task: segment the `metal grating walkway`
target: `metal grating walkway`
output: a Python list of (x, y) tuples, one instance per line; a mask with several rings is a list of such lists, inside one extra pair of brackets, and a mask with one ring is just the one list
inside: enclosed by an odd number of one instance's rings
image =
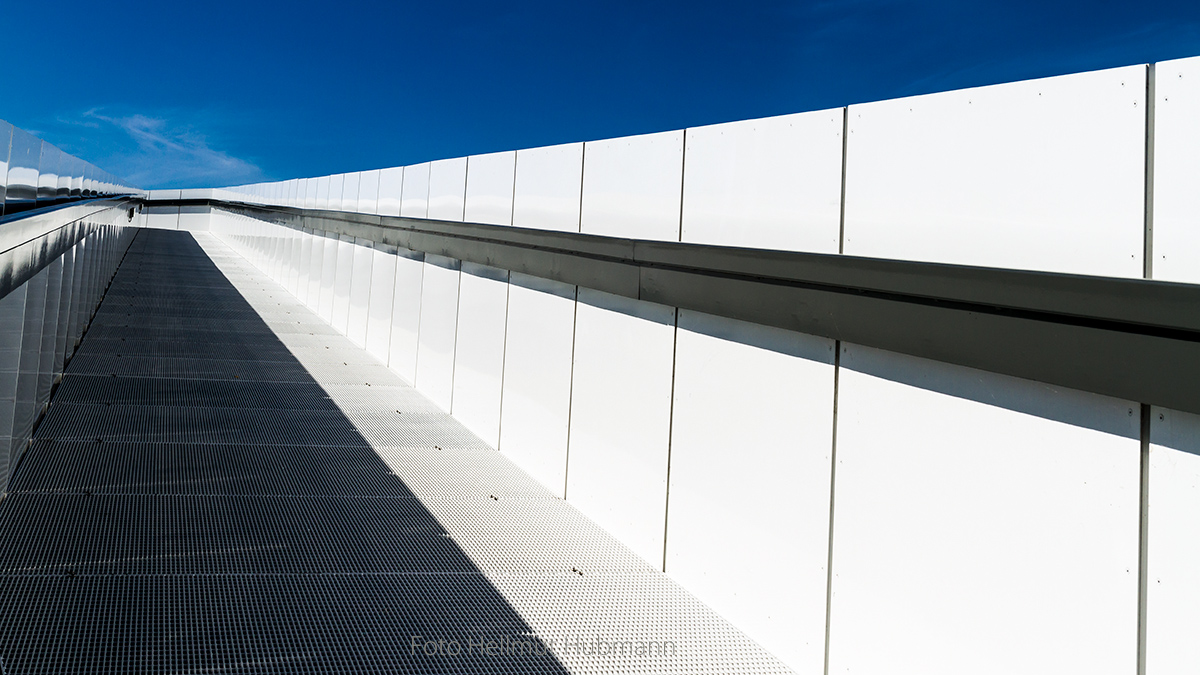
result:
[(145, 229), (135, 238), (0, 507), (0, 674), (22, 673), (716, 673), (787, 672), (780, 663), (568, 505), (546, 491), (329, 326), (213, 236)]

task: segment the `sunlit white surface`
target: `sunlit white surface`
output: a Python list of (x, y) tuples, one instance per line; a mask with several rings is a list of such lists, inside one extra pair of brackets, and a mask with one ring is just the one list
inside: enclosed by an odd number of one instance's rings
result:
[(512, 273), (509, 288), (499, 450), (555, 495), (563, 496), (566, 474), (568, 425), (570, 409), (576, 290), (574, 286)]
[(655, 240), (679, 241), (679, 234), (683, 161), (683, 131), (660, 133), (590, 142), (586, 144), (582, 199), (581, 233)]
[(418, 389), (443, 410), (449, 412), (452, 406), (453, 381), (459, 286), (460, 264), (457, 260), (426, 254), (421, 292), (419, 339), (415, 384)]
[(366, 350), (382, 362), (387, 363), (390, 344), (397, 258), (394, 253), (383, 250), (377, 245), (372, 254), (371, 276), (366, 337), (365, 346)]
[(389, 368), (411, 383), (415, 381), (421, 311), (422, 287), (424, 272), (423, 257), (410, 251), (400, 250), (397, 255), (394, 293), (393, 298), (392, 321), (388, 362)]
[(428, 218), (442, 220), (459, 221), (463, 220), (467, 162), (467, 158), (458, 158), (431, 162), (429, 172)]
[(371, 171), (365, 171), (360, 173), (357, 211), (362, 213), (373, 214), (377, 213), (379, 195), (380, 179), (381, 174), (380, 170), (373, 170)]
[(583, 142), (517, 151), (512, 225), (519, 227), (578, 232), (580, 223), (580, 201), (583, 161)]
[(377, 211), (378, 215), (396, 216), (400, 215), (402, 189), (403, 189), (403, 175), (404, 167), (393, 167), (380, 170), (378, 204)]
[(426, 218), (428, 214), (428, 206), (430, 167), (429, 163), (404, 167), (403, 185), (400, 215), (407, 217)]
[(461, 271), (458, 310), (458, 322), (455, 352), (452, 415), (494, 449), (499, 446), (501, 391), (504, 363), (505, 328), (507, 311), (508, 271), (463, 262)]
[[(838, 400), (832, 603), (830, 621), (830, 672), (889, 673), (1127, 673), (1135, 671), (1137, 616), (1139, 421), (1136, 404), (866, 348), (843, 345)], [(1011, 409), (1030, 408), (1043, 417)]]
[(1200, 125), (1196, 124), (1200, 116), (1200, 56), (1187, 59), (1163, 62), (1156, 65), (1155, 147), (1154, 178), (1153, 277), (1160, 280), (1200, 283)]
[(375, 252), (369, 241), (357, 240), (353, 247), (353, 268), (350, 284), (350, 302), (347, 325), (345, 334), (356, 346), (365, 348), (366, 342), (369, 303), (373, 278), (372, 267)]
[(840, 222), (843, 109), (834, 109), (687, 129), (683, 196), (682, 241), (709, 244), (837, 254)]
[(831, 457), (833, 438), (833, 341), (767, 327), (681, 310), (677, 338), (665, 571), (798, 672), (820, 672), (823, 667)]
[(1144, 140), (1146, 75), (1143, 65), (850, 106), (846, 188), (845, 253), (853, 255), (1124, 277), (1142, 276)]
[(1147, 674), (1196, 672), (1200, 666), (1200, 596), (1200, 541), (1196, 536), (1200, 529), (1200, 416), (1156, 407), (1151, 415), (1147, 608)]
[(464, 220), (468, 222), (501, 225), (512, 225), (516, 152), (510, 151), (480, 155), (472, 155), (468, 161), (465, 210)]
[(571, 396), (567, 499), (653, 566), (661, 568), (663, 557), (675, 309), (581, 288), (577, 305), (573, 380)]

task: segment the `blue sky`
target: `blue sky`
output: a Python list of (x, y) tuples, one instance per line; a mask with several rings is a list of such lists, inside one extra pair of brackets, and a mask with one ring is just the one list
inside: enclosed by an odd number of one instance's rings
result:
[(1200, 55), (1200, 1), (1091, 2), (834, 0), (779, 2), (543, 2), (493, 3), (446, 0), (420, 2), (207, 1), (185, 3), (59, 0), (50, 14), (43, 2), (4, 3), (5, 37), (0, 54), (7, 81), (0, 99), (0, 117), (145, 188), (226, 185), (392, 166), (469, 154), (659, 131), (1028, 78)]

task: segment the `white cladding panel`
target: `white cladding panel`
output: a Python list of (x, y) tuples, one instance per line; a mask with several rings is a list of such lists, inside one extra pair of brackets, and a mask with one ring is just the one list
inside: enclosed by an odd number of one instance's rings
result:
[(356, 346), (365, 348), (368, 316), (368, 306), (370, 299), (372, 279), (372, 265), (375, 251), (370, 247), (370, 242), (359, 240), (353, 246), (353, 268), (350, 283), (350, 302), (346, 335)]
[(586, 144), (582, 199), (581, 233), (655, 240), (679, 241), (683, 162), (683, 130), (590, 142)]
[(352, 212), (358, 210), (361, 180), (361, 172), (351, 172), (344, 175), (342, 195), (342, 210)]
[(198, 205), (179, 206), (179, 212), (178, 229), (192, 231), (208, 231), (210, 228), (210, 210), (208, 206)]
[(666, 553), (666, 572), (798, 672), (819, 672), (823, 668), (833, 419), (834, 341), (681, 309), (677, 336)]
[(517, 227), (578, 232), (580, 223), (580, 201), (583, 165), (583, 142), (517, 151), (512, 224)]
[(829, 672), (896, 673), (1128, 673), (1136, 670), (1139, 485), (1139, 414), (1132, 403), (843, 343), (838, 402)]
[(1146, 78), (1144, 66), (1130, 67), (851, 106), (849, 111), (844, 252), (851, 255), (1123, 277), (1142, 276), (1145, 100)]
[(338, 266), (339, 249), (341, 244), (336, 233), (325, 232), (322, 253), (321, 287), (319, 292), (318, 315), (328, 323), (332, 323), (334, 303), (334, 290)]
[(512, 151), (488, 154), (470, 156), (468, 164), (464, 221), (469, 222), (499, 225), (512, 225), (513, 199), (516, 153)]
[(380, 170), (377, 213), (380, 215), (399, 216), (400, 214), (404, 167), (393, 167)]
[(411, 383), (415, 381), (421, 311), (422, 286), (424, 267), (421, 255), (403, 249), (397, 256), (392, 315), (392, 323), (388, 361), (389, 368)]
[(346, 174), (337, 174), (330, 177), (330, 185), (329, 210), (343, 210), (343, 198)]
[(347, 235), (342, 235), (337, 244), (336, 264), (331, 325), (344, 336), (347, 332), (350, 303), (350, 292), (355, 260), (354, 245)]
[(567, 441), (570, 410), (576, 287), (516, 273), (511, 273), (509, 289), (499, 450), (558, 497), (564, 496), (567, 460)]
[(330, 192), (331, 176), (323, 176), (316, 179), (317, 185), (315, 208), (325, 210), (330, 209)]
[(580, 288), (577, 306), (573, 381), (571, 395), (569, 461), (567, 479), (567, 499), (653, 566), (661, 568), (663, 557), (675, 315), (673, 308)]
[(369, 214), (376, 214), (378, 205), (381, 170), (371, 170), (360, 173), (359, 189), (357, 211)]
[(501, 391), (504, 362), (505, 328), (507, 311), (508, 271), (463, 262), (461, 270), (457, 336), (455, 354), (452, 414), (466, 427), (494, 448), (499, 447)]
[(180, 207), (162, 206), (146, 206), (143, 210), (145, 217), (145, 227), (152, 229), (178, 229)]
[(1161, 408), (1152, 408), (1151, 420), (1147, 608), (1147, 674), (1195, 672), (1200, 669), (1200, 556), (1200, 442), (1200, 416)]
[(840, 217), (843, 109), (835, 109), (687, 129), (683, 199), (682, 242), (825, 253), (838, 253)]
[(430, 167), (429, 163), (404, 167), (401, 209), (400, 215), (407, 217), (426, 218), (428, 214), (428, 206)]
[(424, 273), (421, 291), (419, 338), (415, 387), (443, 410), (449, 412), (452, 406), (455, 345), (459, 288), (460, 262), (439, 256), (426, 255), (424, 265)]
[(1200, 116), (1200, 56), (1156, 64), (1156, 89), (1154, 162), (1153, 279), (1200, 284), (1200, 125), (1196, 124)]
[(467, 164), (467, 158), (457, 158), (430, 162), (428, 208), (428, 218), (442, 220), (459, 221), (463, 220)]
[(322, 284), (322, 277), (324, 265), (324, 248), (326, 240), (323, 231), (315, 231), (312, 235), (311, 250), (309, 260), (308, 290), (304, 300), (305, 304), (316, 313), (319, 308), (319, 301)]
[(394, 254), (377, 249), (372, 252), (371, 278), (367, 328), (365, 348), (371, 354), (386, 364), (389, 353), (397, 258)]

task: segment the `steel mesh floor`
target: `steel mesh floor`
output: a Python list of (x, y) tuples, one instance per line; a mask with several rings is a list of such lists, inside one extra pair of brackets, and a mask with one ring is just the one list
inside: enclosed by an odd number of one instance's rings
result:
[(0, 673), (230, 672), (235, 673), (717, 673), (787, 672), (784, 666), (565, 502), (558, 499), (334, 330), (214, 236), (146, 229), (135, 238), (0, 507)]

